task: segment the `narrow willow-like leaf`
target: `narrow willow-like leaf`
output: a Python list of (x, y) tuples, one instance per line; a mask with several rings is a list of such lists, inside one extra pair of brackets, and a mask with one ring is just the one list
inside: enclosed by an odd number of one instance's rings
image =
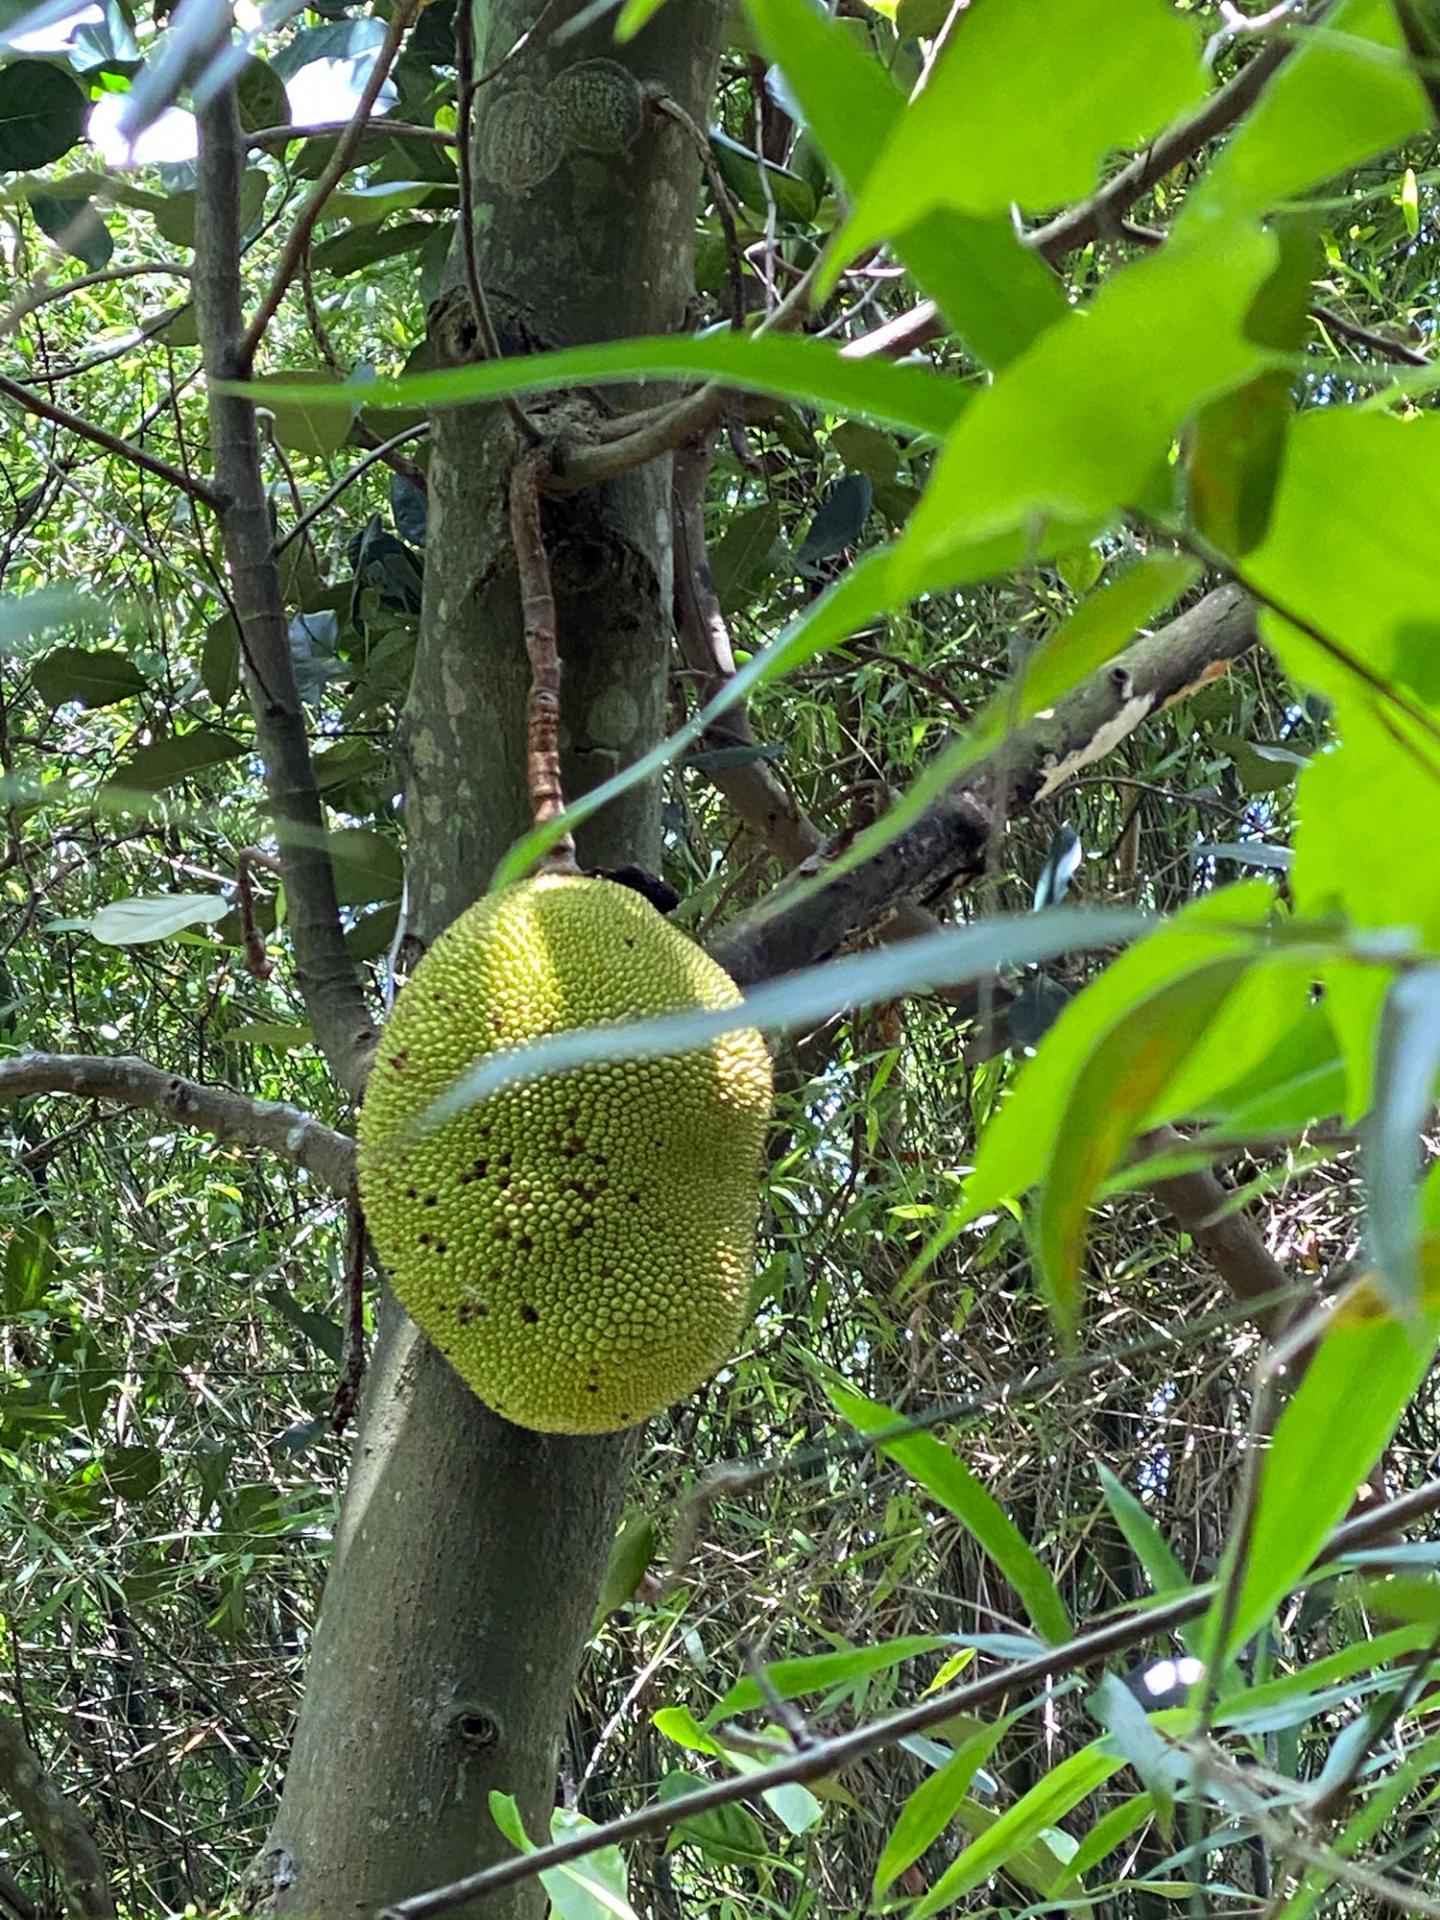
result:
[(1136, 910), (1061, 907), (1041, 913), (1005, 916), (821, 964), (756, 989), (737, 1007), (658, 1016), (623, 1026), (578, 1028), (477, 1061), (428, 1109), (422, 1124), (432, 1126), (504, 1088), (577, 1067), (609, 1060), (661, 1057), (706, 1045), (720, 1034), (754, 1027), (769, 1031), (814, 1024), (843, 1010), (988, 976), (1001, 967), (1031, 965), (1086, 946), (1106, 945), (1133, 938), (1153, 924)]
[[(1422, 1242), (1420, 1256), (1424, 1310), (1421, 1327), (1392, 1317), (1373, 1282), (1355, 1289), (1337, 1309), (1300, 1384), (1280, 1418), (1263, 1467), (1255, 1516), (1244, 1551), (1244, 1570), (1234, 1618), (1223, 1652), (1228, 1656), (1265, 1623), (1274, 1607), (1303, 1575), (1388, 1442), (1408, 1402), (1428, 1370), (1440, 1329), (1440, 1236), (1432, 1233)], [(1223, 1601), (1217, 1599), (1207, 1626), (1206, 1643), (1213, 1647)]]
[[(932, 1433), (916, 1432), (884, 1443), (881, 1449), (929, 1494), (955, 1516), (1015, 1588), (1036, 1628), (1052, 1643), (1061, 1643), (1073, 1635), (1073, 1626), (1050, 1573), (998, 1501), (969, 1468)], [(826, 1393), (843, 1417), (863, 1433), (879, 1433), (900, 1423), (904, 1416), (840, 1384), (826, 1382)]]
[[(944, 436), (966, 406), (968, 395), (958, 382), (917, 366), (895, 365), (878, 358), (849, 358), (819, 340), (777, 334), (752, 337), (727, 331), (701, 335), (643, 337), (484, 362), (387, 379), (356, 379), (321, 386), (279, 373), (264, 386), (265, 404), (292, 403), (309, 408), (439, 410), (507, 396), (673, 375), (722, 380), (728, 386), (856, 415), (917, 434)], [(254, 397), (254, 388), (244, 383), (221, 383), (220, 391)]]
[(1236, 955), (1214, 961), (1178, 978), (1138, 1003), (1104, 1036), (1077, 1078), (1060, 1125), (1039, 1202), (1037, 1241), (1043, 1279), (1063, 1333), (1072, 1337), (1078, 1320), (1078, 1277), (1087, 1235), (1088, 1210), (1101, 1180), (1142, 1126), (1183, 1061), (1203, 1039), (1208, 1025), (1250, 964), (1248, 956)]
[(768, 1662), (764, 1669), (764, 1684), (749, 1676), (733, 1684), (705, 1716), (704, 1725), (708, 1728), (733, 1715), (763, 1707), (774, 1697), (790, 1699), (825, 1691), (954, 1644), (948, 1635), (911, 1635), (869, 1646), (854, 1646), (811, 1656)]
[(1369, 1206), (1369, 1241), (1376, 1267), (1376, 1280), (1401, 1316), (1415, 1310), (1420, 1288), (1418, 1245), (1420, 1229), (1419, 1182), (1421, 1131), (1432, 1108), (1440, 1065), (1440, 967), (1428, 967), (1401, 974), (1389, 989), (1380, 1023), (1372, 1110), (1364, 1131), (1363, 1167)]
[(949, 1825), (975, 1776), (1013, 1720), (1013, 1716), (982, 1728), (957, 1747), (949, 1760), (908, 1796), (887, 1838), (874, 1877), (874, 1897), (878, 1901), (901, 1873), (918, 1859)]
[(909, 1920), (924, 1920), (948, 1907), (1003, 1867), (1019, 1849), (1057, 1821), (1097, 1789), (1125, 1764), (1107, 1736), (1059, 1763), (962, 1852), (910, 1912)]

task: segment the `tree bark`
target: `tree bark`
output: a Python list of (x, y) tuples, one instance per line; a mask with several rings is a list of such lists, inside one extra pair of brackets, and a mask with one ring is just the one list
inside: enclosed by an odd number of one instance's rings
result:
[[(280, 1813), (251, 1875), (251, 1905), (268, 1915), (347, 1920), (508, 1854), (487, 1810), (490, 1789), (515, 1793), (532, 1836), (547, 1839), (559, 1737), (621, 1503), (634, 1435), (580, 1441), (521, 1432), (488, 1413), (396, 1307), (386, 1301)], [(715, 0), (676, 0), (627, 48), (609, 41), (610, 16), (555, 48), (551, 35), (580, 5), (498, 0), (475, 64), (482, 75), (537, 22), (536, 39), (475, 97), (476, 264), (506, 352), (680, 328), (688, 303), (699, 161), (692, 141), (648, 104), (658, 88), (703, 124), (713, 92), (724, 12)], [(430, 520), (420, 642), (402, 730), (410, 935), (422, 946), (485, 888), (498, 858), (528, 824), (524, 762), (527, 671), (504, 503), (519, 438), (506, 412), (490, 406), (436, 416), (429, 470)], [(571, 797), (645, 752), (664, 729), (673, 563), (668, 459), (600, 489), (545, 502), (544, 532), (554, 574), (563, 662), (562, 751)], [(660, 865), (659, 793), (652, 784), (602, 811), (579, 837), (582, 866)], [(458, 242), (445, 294), (431, 312), (431, 346), (440, 359), (473, 357), (476, 325)], [(531, 1920), (544, 1901), (533, 1880), (484, 1903), (487, 1920)], [(579, 395), (562, 403), (566, 427), (600, 404)]]

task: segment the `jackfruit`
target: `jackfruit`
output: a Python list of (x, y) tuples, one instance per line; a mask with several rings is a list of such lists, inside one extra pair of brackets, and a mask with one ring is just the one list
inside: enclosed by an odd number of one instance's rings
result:
[(736, 1352), (753, 1276), (760, 1150), (773, 1096), (770, 1057), (757, 1031), (737, 1030), (683, 1056), (602, 1063), (508, 1087), (425, 1133), (412, 1124), (478, 1058), (572, 1028), (616, 1023), (676, 1009), (732, 1007), (742, 997), (726, 973), (639, 894), (608, 880), (552, 872), (480, 899), (443, 932), (417, 966), (382, 1033), (358, 1124), (360, 1193), (374, 1245), (401, 1303), (476, 1394), (496, 1413), (525, 1428), (573, 1434), (620, 1430), (688, 1395)]

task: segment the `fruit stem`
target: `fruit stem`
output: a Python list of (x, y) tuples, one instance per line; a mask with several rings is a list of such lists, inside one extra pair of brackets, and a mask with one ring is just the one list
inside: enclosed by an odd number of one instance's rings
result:
[[(538, 450), (522, 454), (512, 470), (510, 488), (510, 523), (518, 570), (524, 637), (532, 676), (527, 708), (527, 778), (533, 821), (537, 827), (550, 823), (565, 811), (559, 749), (560, 690), (561, 678), (555, 603), (541, 524), (541, 489), (551, 470), (548, 455)], [(539, 864), (544, 871), (579, 872), (573, 837), (566, 832), (551, 846)]]

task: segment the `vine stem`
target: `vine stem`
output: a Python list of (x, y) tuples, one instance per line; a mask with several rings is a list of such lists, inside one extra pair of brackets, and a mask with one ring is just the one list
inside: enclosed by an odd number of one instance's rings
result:
[[(534, 825), (544, 826), (564, 812), (565, 805), (560, 764), (559, 735), (561, 675), (555, 602), (541, 523), (541, 492), (551, 470), (548, 455), (537, 450), (520, 456), (512, 470), (509, 502), (512, 539), (516, 556), (525, 644), (530, 664), (531, 684), (527, 707), (527, 779)], [(549, 849), (542, 861), (542, 870), (578, 873), (573, 837), (567, 832)]]

